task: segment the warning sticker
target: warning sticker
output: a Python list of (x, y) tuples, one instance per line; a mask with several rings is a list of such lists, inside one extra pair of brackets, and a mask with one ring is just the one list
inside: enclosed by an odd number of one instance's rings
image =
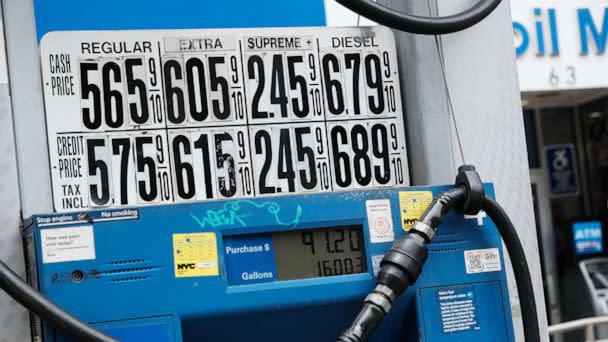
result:
[(173, 234), (174, 267), (176, 277), (189, 277), (214, 276), (218, 276), (218, 260), (216, 238), (216, 233), (205, 233)]
[(394, 232), (393, 225), (390, 202), (388, 199), (381, 199), (377, 200), (370, 200), (366, 201), (366, 209), (371, 243), (389, 242), (394, 240)]
[(93, 227), (92, 225), (81, 226), (66, 228), (44, 229), (40, 231), (41, 238), (42, 254), (43, 263), (53, 263), (96, 259)]
[(459, 288), (447, 289), (438, 291), (438, 295), (443, 333), (453, 333), (471, 330), (479, 330), (480, 328), (477, 318), (475, 299), (475, 293), (471, 287)]
[(431, 191), (400, 191), (399, 196), (402, 230), (409, 231), (414, 223), (419, 219), (433, 199), (433, 195)]
[(468, 250), (464, 251), (465, 265), (467, 274), (501, 271), (501, 265), (500, 254), (498, 248), (490, 248), (488, 249)]

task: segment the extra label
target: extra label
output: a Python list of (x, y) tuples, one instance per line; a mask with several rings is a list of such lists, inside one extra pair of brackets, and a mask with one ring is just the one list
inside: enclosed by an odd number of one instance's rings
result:
[(490, 248), (488, 249), (468, 250), (464, 251), (464, 255), (466, 271), (467, 274), (501, 271), (501, 262), (499, 250), (498, 248)]
[(409, 184), (405, 137), (395, 45), (392, 32), (384, 27), (361, 28), (317, 28), (188, 30), (51, 32), (41, 42), (42, 71), (55, 210), (62, 212), (93, 208), (195, 201), (400, 186)]
[(189, 234), (173, 234), (174, 268), (176, 278), (185, 277), (218, 276), (218, 261), (216, 233), (191, 233)]
[(71, 261), (92, 260), (96, 258), (95, 251), (95, 244), (93, 226), (91, 225), (80, 226), (67, 228), (54, 228), (43, 229), (40, 231), (42, 255), (42, 260), (44, 264), (49, 263), (67, 262)]

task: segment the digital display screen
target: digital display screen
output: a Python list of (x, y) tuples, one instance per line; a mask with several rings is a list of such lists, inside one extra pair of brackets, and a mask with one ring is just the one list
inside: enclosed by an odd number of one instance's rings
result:
[(276, 266), (276, 275), (278, 280), (288, 280), (362, 273), (367, 272), (362, 225), (352, 225), (318, 229), (281, 232), (273, 233), (272, 237), (274, 246)]

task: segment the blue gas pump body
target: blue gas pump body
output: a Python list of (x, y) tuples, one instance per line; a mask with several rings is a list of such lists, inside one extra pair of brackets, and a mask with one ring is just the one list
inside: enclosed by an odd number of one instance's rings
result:
[[(379, 263), (392, 242), (373, 243), (370, 239), (366, 200), (389, 199), (395, 239), (405, 234), (402, 209), (399, 197), (401, 191), (431, 191), (435, 196), (448, 187), (428, 187), (331, 193), (100, 210), (34, 216), (27, 221), (24, 236), (28, 257), (28, 278), (42, 293), (73, 314), (122, 341), (332, 341), (348, 326), (358, 311), (365, 296), (374, 286)], [(453, 211), (446, 218), (429, 250), (429, 258), (418, 281), (400, 297), (373, 337), (373, 341), (514, 341), (508, 290), (503, 267), (488, 269), (474, 266), (485, 261), (464, 259), (467, 251), (477, 257), (485, 255), (474, 251), (490, 249), (496, 253), (484, 254), (500, 258), (497, 265), (504, 265), (500, 237), (490, 219), (469, 219)], [(168, 1), (154, 0), (64, 1), (60, 3), (34, 0), (37, 41), (49, 31), (100, 30), (320, 26), (326, 25), (324, 1), (232, 0), (211, 2), (190, 0)], [(364, 243), (364, 271), (353, 274), (286, 280), (279, 279), (273, 237), (277, 232), (330, 229), (345, 226), (361, 226)], [(49, 261), (50, 236), (67, 236), (44, 231), (75, 228), (93, 233), (93, 244), (86, 242), (88, 256), (79, 261), (77, 250), (64, 261), (57, 255)], [(197, 264), (179, 262), (181, 253), (190, 236), (205, 253), (193, 257), (216, 259), (201, 266), (208, 271), (196, 274)], [(70, 340), (48, 326), (34, 324), (34, 334), (46, 342), (64, 342)], [(260, 251), (248, 253), (227, 253), (231, 250)], [(487, 193), (493, 194), (492, 186), (487, 186)]]
[[(363, 299), (374, 287), (379, 261), (391, 245), (391, 241), (371, 243), (366, 200), (389, 200), (395, 238), (405, 235), (402, 213), (410, 208), (400, 191), (431, 191), (435, 196), (449, 187), (427, 187), (285, 196), (148, 207), (88, 211), (77, 213), (34, 216), (24, 232), (30, 266), (30, 280), (44, 294), (73, 314), (123, 341), (331, 341), (345, 328), (358, 312)], [(501, 241), (495, 226), (489, 219), (466, 217), (453, 210), (438, 230), (436, 238), (429, 246), (429, 257), (417, 282), (400, 297), (373, 337), (375, 341), (514, 341)], [(329, 229), (346, 226), (362, 228), (364, 244), (364, 271), (360, 273), (287, 280), (279, 279), (277, 265), (285, 255), (276, 253), (273, 238), (277, 232)], [(44, 231), (64, 229), (63, 237), (70, 228), (93, 230), (94, 257), (88, 254), (87, 260), (63, 261), (49, 252), (55, 244), (47, 236), (58, 236)], [(196, 274), (195, 265), (182, 265), (179, 253), (187, 250), (183, 243), (193, 243), (212, 271), (204, 275)], [(493, 250), (500, 260), (490, 268), (484, 267), (486, 261), (467, 259), (470, 254), (480, 250)], [(41, 332), (44, 341), (68, 341), (62, 335), (43, 324)], [(492, 186), (487, 186), (487, 192), (492, 194)]]

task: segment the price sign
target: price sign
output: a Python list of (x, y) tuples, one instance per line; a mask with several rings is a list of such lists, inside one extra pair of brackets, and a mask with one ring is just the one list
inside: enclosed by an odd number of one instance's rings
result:
[(381, 27), (365, 28), (317, 28), (54, 32), (47, 34), (40, 43), (54, 203), (56, 211), (71, 211), (89, 208), (152, 204), (397, 186), (409, 184), (405, 138), (394, 38), (390, 30)]

